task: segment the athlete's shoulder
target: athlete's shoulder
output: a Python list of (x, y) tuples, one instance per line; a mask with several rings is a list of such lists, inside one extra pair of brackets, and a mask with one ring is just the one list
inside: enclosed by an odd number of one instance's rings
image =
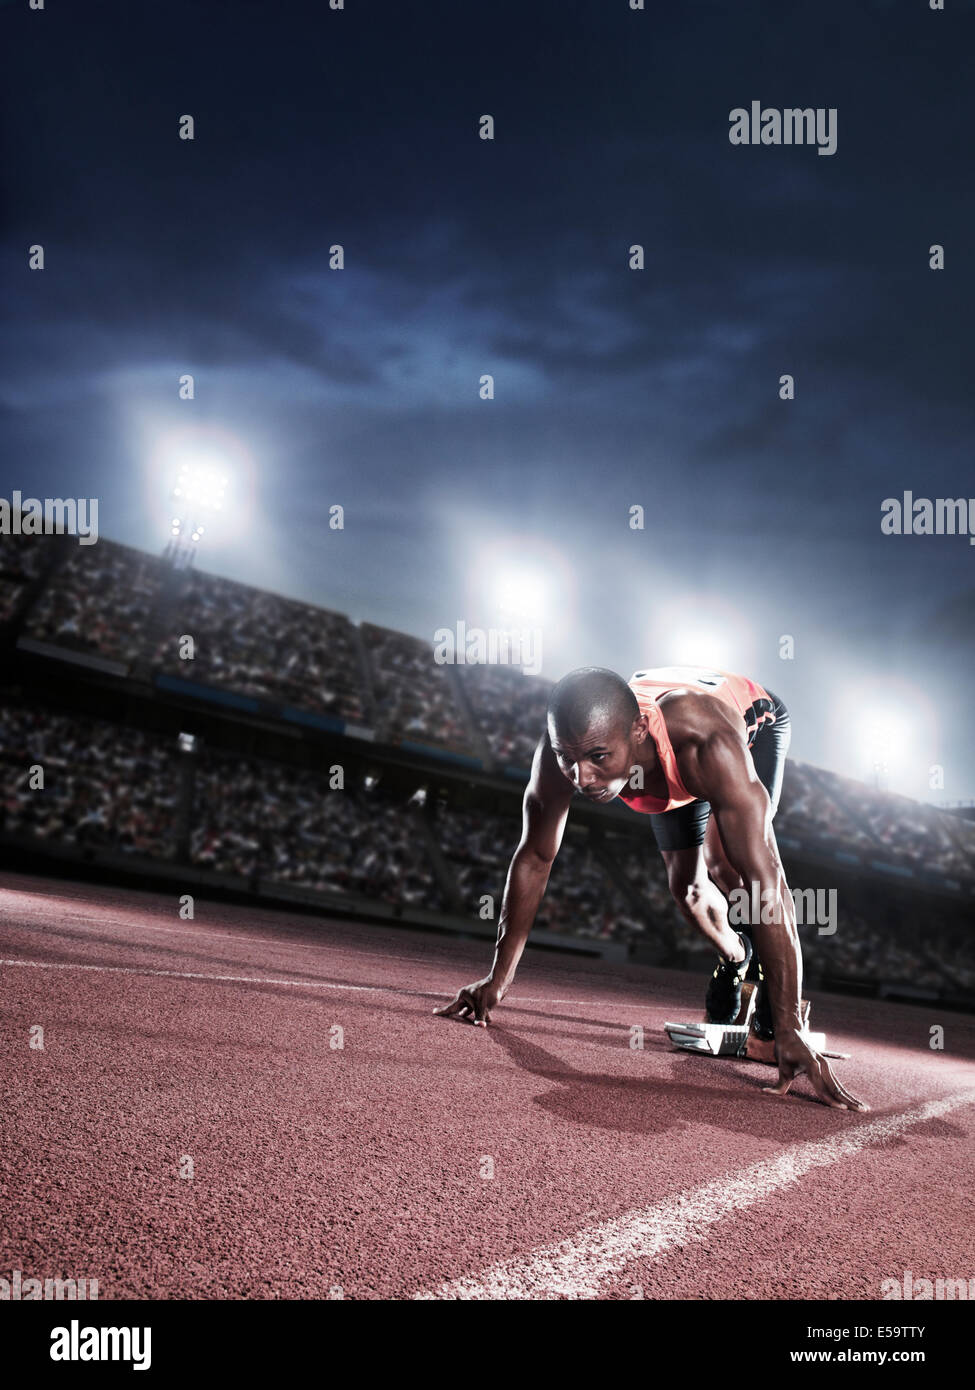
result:
[(707, 739), (717, 733), (726, 733), (735, 723), (728, 705), (717, 693), (692, 686), (680, 686), (664, 692), (657, 697), (656, 703), (676, 750), (678, 742), (684, 743)]

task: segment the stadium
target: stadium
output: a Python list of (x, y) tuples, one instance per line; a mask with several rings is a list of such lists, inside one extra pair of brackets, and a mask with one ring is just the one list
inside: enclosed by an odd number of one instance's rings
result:
[[(495, 895), (520, 832), (521, 801), (552, 683), (505, 666), (437, 664), (431, 644), (226, 580), (103, 540), (95, 551), (64, 535), (36, 541), (1, 539), (5, 643), (3, 842), (13, 863), (110, 882), (183, 883), (195, 891), (494, 938), (481, 913), (481, 897)], [(819, 988), (975, 1011), (975, 941), (969, 929), (975, 890), (975, 821), (790, 760), (776, 836), (792, 884), (836, 886), (845, 919), (826, 933), (815, 923), (802, 943), (808, 981)], [(706, 959), (707, 943), (692, 937), (676, 909), (651, 838), (624, 808), (577, 812), (537, 920), (534, 944), (685, 970)], [(180, 659), (180, 637), (197, 633), (198, 656)], [(33, 795), (30, 767), (45, 767), (44, 798)]]
[[(936, 131), (961, 95), (953, 59), (966, 18), (825, 6), (811, 37), (793, 15), (704, 5), (697, 22), (626, 0), (619, 5), (499, 2), (479, 27), (462, 8), (210, 2), (94, 13), (3, 5), (23, 67), (8, 74), (9, 330), (1, 375), (6, 438), (0, 490), (0, 1301), (17, 1303), (16, 1339), (37, 1373), (85, 1360), (184, 1376), (251, 1368), (255, 1337), (275, 1370), (325, 1319), (336, 1336), (351, 1331), (355, 1305), (441, 1302), (643, 1302), (680, 1375), (726, 1375), (756, 1315), (763, 1331), (736, 1374), (784, 1369), (799, 1360), (925, 1363), (943, 1369), (975, 1284), (975, 598), (964, 528), (914, 526), (922, 493), (955, 508), (967, 489), (969, 379), (944, 345), (962, 341), (964, 200)], [(907, 67), (925, 108), (892, 155), (877, 124)], [(763, 114), (829, 114), (829, 144), (762, 137)], [(735, 113), (754, 111), (752, 137), (733, 139)]]
[[(347, 986), (416, 1000), (425, 971), (476, 953), (458, 942), (494, 942), (497, 894), (520, 831), (521, 798), (552, 682), (501, 666), (436, 664), (430, 643), (232, 582), (103, 539), (91, 549), (63, 536), (2, 540), (4, 641), (2, 845), (12, 876), (3, 895), (6, 937), (23, 943), (6, 967), (49, 961), (70, 970), (131, 973), (140, 983), (141, 1007), (157, 1027), (175, 1006), (158, 998), (151, 982), (171, 976), (191, 983), (180, 1013), (209, 975), (217, 982), (211, 1009), (250, 1011), (247, 998), (224, 997), (232, 988), (287, 991), (328, 987), (334, 960), (387, 959)], [(776, 830), (790, 884), (835, 893), (839, 920), (800, 927), (807, 985), (817, 991), (817, 1011), (844, 1020), (858, 1056), (890, 1026), (921, 1042), (933, 1009), (975, 1013), (975, 939), (971, 931), (975, 821), (789, 760)], [(575, 809), (531, 938), (529, 977), (562, 995), (596, 987), (613, 999), (605, 1029), (623, 1049), (633, 1029), (685, 1004), (711, 962), (711, 949), (689, 931), (670, 894), (659, 854), (641, 819), (618, 807)], [(122, 1267), (115, 1294), (128, 1297), (274, 1295), (276, 1285), (236, 1289), (220, 1280), (201, 1288), (172, 1273), (148, 1280)], [(337, 1265), (327, 1282), (349, 1298), (403, 1294), (399, 1284), (352, 1286)], [(315, 1277), (292, 1270), (278, 1295), (324, 1296)], [(24, 1268), (49, 1263), (54, 1249), (23, 1230)], [(80, 975), (75, 988), (97, 1017), (108, 1004), (99, 982)], [(789, 1296), (793, 1284), (765, 1268), (755, 1296)], [(194, 904), (185, 945), (173, 939), (187, 894)], [(586, 1001), (561, 999), (585, 1029)], [(862, 1270), (841, 1292), (866, 1297)], [(8, 1118), (30, 1098), (26, 1091), (7, 1097)], [(194, 657), (180, 658), (181, 638), (194, 632)], [(914, 1005), (905, 1015), (860, 1000)], [(668, 1296), (667, 1283), (648, 1286), (645, 1297)], [(971, 1037), (967, 1021), (951, 1031)]]

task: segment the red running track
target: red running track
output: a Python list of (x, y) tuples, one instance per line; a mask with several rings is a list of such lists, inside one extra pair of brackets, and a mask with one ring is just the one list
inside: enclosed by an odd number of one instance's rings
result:
[[(196, 921), (179, 921), (174, 898), (22, 878), (7, 878), (0, 894), (0, 1029), (3, 1035), (0, 1277), (98, 1278), (101, 1298), (655, 1298), (880, 1298), (883, 1279), (975, 1277), (970, 1194), (975, 1186), (975, 1020), (919, 1007), (814, 995), (813, 1023), (854, 1060), (837, 1064), (848, 1086), (871, 1102), (871, 1114), (831, 1111), (814, 1102), (805, 1080), (784, 1100), (761, 1092), (775, 1072), (754, 1063), (676, 1053), (661, 1030), (666, 1018), (699, 1017), (705, 980), (678, 973), (528, 952), (513, 991), (488, 1030), (432, 1016), (432, 1008), (486, 968), (484, 943), (198, 902)], [(930, 1029), (945, 1028), (944, 1051), (929, 1048)], [(43, 1051), (28, 1046), (33, 1026), (43, 1026)], [(643, 1050), (630, 1046), (633, 1027), (645, 1029)]]

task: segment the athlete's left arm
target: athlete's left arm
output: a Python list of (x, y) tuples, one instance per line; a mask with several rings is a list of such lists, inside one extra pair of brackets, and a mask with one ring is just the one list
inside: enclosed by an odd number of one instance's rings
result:
[(801, 1007), (802, 962), (793, 899), (788, 891), (773, 832), (769, 796), (757, 776), (745, 742), (736, 730), (720, 728), (696, 743), (694, 762), (698, 788), (688, 786), (710, 802), (727, 858), (741, 876), (750, 904), (758, 898), (761, 920), (751, 922), (751, 930), (767, 982), (776, 1036), (802, 1028)]
[(772, 829), (770, 799), (757, 776), (742, 733), (721, 727), (696, 742), (681, 770), (687, 788), (710, 802), (727, 858), (742, 878), (751, 905), (758, 889), (759, 920), (752, 920), (750, 928), (766, 980), (775, 1033), (775, 1050), (780, 1073), (776, 1093), (785, 1095), (797, 1071), (806, 1071), (821, 1101), (838, 1108), (864, 1109), (868, 1108), (846, 1091), (833, 1075), (828, 1062), (812, 1050), (803, 1037), (801, 995), (802, 959), (793, 900), (787, 884)]

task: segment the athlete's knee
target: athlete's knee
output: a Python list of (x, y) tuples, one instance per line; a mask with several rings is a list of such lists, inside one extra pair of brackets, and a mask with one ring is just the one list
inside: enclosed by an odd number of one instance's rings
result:
[(689, 904), (696, 907), (708, 886), (707, 871), (702, 850), (696, 846), (674, 851), (668, 851), (663, 854), (669, 889), (672, 897), (679, 906)]

